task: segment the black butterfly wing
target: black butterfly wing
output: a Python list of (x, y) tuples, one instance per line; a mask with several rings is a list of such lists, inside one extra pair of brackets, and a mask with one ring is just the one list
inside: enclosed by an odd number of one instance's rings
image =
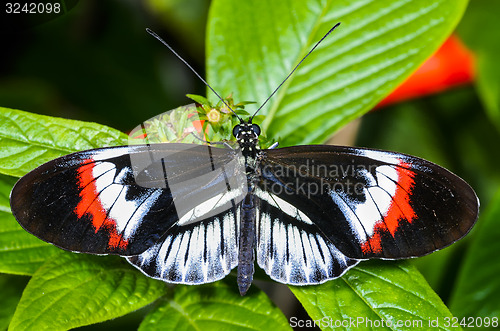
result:
[[(354, 259), (379, 258), (397, 259), (424, 255), (447, 246), (461, 238), (471, 229), (477, 218), (479, 203), (475, 193), (466, 182), (440, 166), (416, 157), (390, 152), (347, 147), (323, 146), (298, 146), (265, 151), (260, 164), (261, 179), (257, 186), (263, 193), (279, 198), (277, 205), (281, 204), (290, 210), (280, 209), (302, 224), (300, 228), (313, 228), (319, 237), (331, 244), (344, 255)], [(304, 240), (296, 242), (304, 246)], [(280, 222), (274, 217), (274, 222)]]
[(154, 245), (140, 255), (127, 258), (129, 262), (135, 266), (148, 276), (172, 283), (191, 284), (201, 284), (216, 281), (225, 277), (238, 263), (239, 224), (241, 208), (233, 199), (231, 208), (198, 222), (192, 223), (184, 223), (180, 222), (171, 227), (163, 237)]
[[(74, 251), (101, 254), (137, 255), (144, 252), (162, 238), (166, 232), (178, 222), (195, 222), (201, 217), (220, 213), (219, 209), (228, 209), (229, 197), (236, 199), (243, 189), (239, 183), (229, 183), (237, 177), (238, 168), (234, 161), (234, 151), (189, 144), (155, 144), (104, 148), (70, 154), (46, 163), (20, 179), (11, 192), (11, 208), (14, 215), (23, 228), (43, 240), (65, 249)], [(205, 209), (199, 207), (200, 201), (212, 201), (212, 206), (204, 205)], [(222, 199), (226, 206), (221, 205)]]
[[(256, 186), (254, 193), (258, 199), (256, 214), (257, 263), (273, 280), (288, 284), (299, 285), (318, 284), (339, 277), (349, 268), (357, 264), (359, 260), (349, 258), (338, 249), (334, 245), (311, 220), (302, 210), (307, 212), (307, 208), (301, 208), (301, 202), (303, 198), (297, 195), (293, 197), (289, 196), (284, 199), (282, 195), (273, 193)], [(306, 204), (308, 208), (314, 207)]]

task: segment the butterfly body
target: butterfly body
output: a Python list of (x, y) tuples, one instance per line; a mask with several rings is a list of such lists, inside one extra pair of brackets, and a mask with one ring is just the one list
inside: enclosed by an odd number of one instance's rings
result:
[(256, 209), (254, 196), (252, 192), (248, 192), (243, 201), (241, 206), (242, 210), (242, 215), (240, 223), (239, 250), (238, 261), (237, 280), (240, 293), (242, 296), (247, 292), (253, 280), (255, 256), (256, 238), (256, 218), (255, 209)]

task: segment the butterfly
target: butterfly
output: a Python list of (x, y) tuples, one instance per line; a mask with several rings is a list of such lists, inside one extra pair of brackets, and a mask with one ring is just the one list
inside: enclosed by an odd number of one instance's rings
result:
[[(255, 262), (274, 280), (285, 284), (302, 285), (319, 284), (338, 277), (364, 259), (399, 259), (422, 256), (452, 244), (467, 234), (476, 222), (479, 202), (474, 190), (463, 180), (442, 167), (420, 158), (400, 153), (352, 147), (320, 145), (261, 149), (259, 145), (260, 127), (252, 121), (256, 113), (247, 120), (240, 118), (232, 133), (237, 143), (210, 144), (180, 143), (144, 144), (102, 148), (69, 154), (44, 164), (22, 177), (13, 188), (11, 195), (11, 209), (19, 224), (27, 231), (41, 239), (66, 250), (94, 254), (114, 254), (122, 256), (148, 276), (172, 283), (201, 284), (220, 280), (237, 267), (237, 281), (240, 293), (244, 295), (252, 284)], [(335, 28), (337, 23), (311, 50), (308, 54)], [(296, 70), (306, 55), (283, 82)], [(148, 31), (169, 47), (159, 36)], [(259, 109), (273, 96), (282, 83)]]

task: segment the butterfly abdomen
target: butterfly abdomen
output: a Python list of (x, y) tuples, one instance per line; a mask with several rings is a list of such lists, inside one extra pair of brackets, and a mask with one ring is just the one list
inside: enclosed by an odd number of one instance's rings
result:
[(254, 255), (256, 235), (255, 237), (256, 230), (255, 221), (256, 217), (255, 210), (255, 199), (252, 193), (249, 192), (245, 197), (242, 203), (242, 217), (240, 223), (239, 253), (238, 260), (238, 270), (237, 279), (239, 290), (241, 295), (245, 295), (249, 288), (253, 280), (255, 255)]

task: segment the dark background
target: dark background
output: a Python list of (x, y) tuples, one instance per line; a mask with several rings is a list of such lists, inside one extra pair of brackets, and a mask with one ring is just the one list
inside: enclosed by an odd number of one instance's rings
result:
[(2, 49), (0, 67), (0, 106), (42, 114), (102, 123), (126, 132), (149, 118), (183, 104), (192, 103), (184, 94), (191, 93), (204, 94), (204, 86), (168, 50), (145, 31), (146, 26), (153, 29), (163, 37), (204, 76), (204, 29), (209, 1), (191, 1), (187, 18), (179, 8), (168, 9), (164, 16), (159, 9), (154, 15), (147, 1), (105, 1), (88, 0), (79, 2), (67, 13), (47, 22), (33, 26), (33, 20), (20, 20), (6, 29), (2, 29), (1, 40)]

